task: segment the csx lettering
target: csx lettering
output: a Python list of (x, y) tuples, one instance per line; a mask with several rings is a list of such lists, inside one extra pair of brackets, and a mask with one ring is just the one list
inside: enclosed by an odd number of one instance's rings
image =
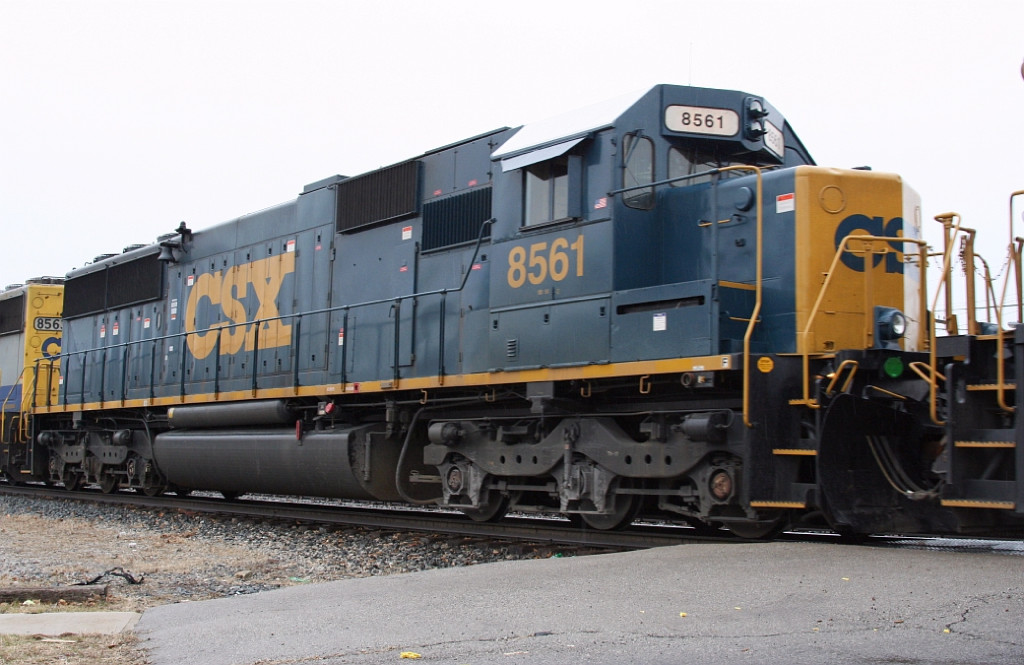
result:
[(550, 242), (540, 242), (529, 245), (529, 251), (523, 246), (516, 246), (509, 251), (507, 281), (511, 288), (519, 288), (528, 282), (533, 285), (539, 285), (549, 277), (557, 282), (567, 278), (573, 264), (570, 253), (575, 257), (575, 274), (578, 278), (584, 275), (584, 237), (581, 233), (571, 245), (566, 238), (557, 238)]
[(61, 349), (61, 339), (58, 337), (49, 337), (41, 344), (41, 353), (43, 357), (50, 360), (57, 359), (60, 357)]
[[(891, 219), (886, 222), (883, 217), (871, 217), (861, 214), (855, 214), (846, 218), (838, 225), (835, 235), (835, 248), (838, 249), (844, 238), (849, 235), (867, 235), (897, 238), (902, 237), (903, 225), (903, 219), (899, 217)], [(872, 255), (872, 266), (877, 267), (885, 257), (885, 272), (900, 274), (904, 272), (902, 259), (903, 251), (902, 243), (895, 242), (889, 243), (895, 249), (884, 254), (877, 253)], [(862, 255), (852, 253), (848, 250), (841, 255), (841, 261), (849, 268), (858, 272), (865, 272), (865, 261)]]
[[(205, 358), (213, 351), (220, 338), (220, 355), (231, 355), (243, 349), (250, 351), (257, 347), (256, 328), (251, 321), (263, 320), (259, 330), (258, 345), (261, 350), (291, 344), (291, 326), (280, 321), (276, 301), (285, 276), (294, 272), (295, 253), (287, 253), (242, 265), (236, 265), (224, 271), (202, 274), (197, 277), (188, 298), (185, 313), (185, 325), (189, 349), (197, 359)], [(197, 312), (204, 303), (219, 307), (226, 321), (211, 323), (201, 332), (197, 332)], [(260, 304), (252, 319), (248, 318), (244, 300), (253, 296)]]

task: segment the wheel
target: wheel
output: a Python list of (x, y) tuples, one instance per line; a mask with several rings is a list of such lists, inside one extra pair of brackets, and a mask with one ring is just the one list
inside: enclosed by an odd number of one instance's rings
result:
[(76, 491), (83, 485), (83, 477), (80, 473), (74, 472), (67, 472), (62, 480), (66, 490), (69, 491)]
[(224, 499), (229, 501), (233, 501), (245, 493), (240, 491), (220, 491), (220, 492)]
[(500, 492), (492, 490), (484, 494), (484, 502), (478, 507), (459, 507), (462, 512), (476, 522), (487, 522), (498, 521), (507, 513), (510, 502), (510, 498)]
[(694, 529), (697, 534), (703, 536), (720, 536), (722, 533), (721, 528), (722, 526), (720, 522), (706, 522), (697, 518), (685, 517), (681, 520)]
[(754, 540), (769, 539), (774, 537), (783, 532), (788, 524), (784, 513), (780, 513), (767, 518), (755, 521), (731, 523), (726, 524), (727, 528), (736, 536), (743, 539)]
[(119, 487), (119, 481), (117, 476), (105, 473), (101, 475), (99, 484), (101, 491), (105, 494), (113, 494)]
[(144, 485), (142, 489), (143, 494), (148, 497), (156, 497), (162, 495), (168, 488), (164, 485)]
[(642, 496), (630, 494), (619, 494), (615, 493), (619, 485), (614, 483), (609, 491), (613, 496), (614, 507), (610, 514), (589, 514), (583, 513), (579, 515), (584, 523), (592, 529), (604, 531), (621, 529), (631, 523), (638, 513), (642, 504)]

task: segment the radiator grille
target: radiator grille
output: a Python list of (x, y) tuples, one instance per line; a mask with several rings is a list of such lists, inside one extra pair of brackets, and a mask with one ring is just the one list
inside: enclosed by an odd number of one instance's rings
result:
[(22, 331), (24, 327), (24, 320), (25, 298), (24, 294), (9, 298), (0, 302), (0, 335), (4, 335), (17, 332)]
[(68, 279), (65, 284), (64, 313), (65, 318), (73, 318), (106, 310), (162, 298), (164, 266), (158, 259), (158, 254), (153, 254)]
[(110, 266), (108, 270), (109, 274), (107, 282), (107, 308), (112, 309), (160, 298), (163, 291), (163, 263), (158, 260), (158, 254), (152, 254), (127, 262)]
[(337, 212), (336, 229), (340, 233), (387, 221), (393, 221), (415, 215), (419, 212), (419, 186), (421, 161), (410, 161), (342, 181), (336, 185), (337, 197)]
[[(456, 195), (426, 203), (423, 208), (423, 222), (422, 249), (426, 251), (476, 240), (479, 236), (481, 224), (491, 218), (492, 187), (485, 186)], [(485, 232), (485, 238), (490, 236), (489, 226)]]
[(72, 318), (98, 312), (104, 310), (106, 291), (106, 270), (100, 270), (69, 278), (65, 283), (64, 306), (64, 318)]

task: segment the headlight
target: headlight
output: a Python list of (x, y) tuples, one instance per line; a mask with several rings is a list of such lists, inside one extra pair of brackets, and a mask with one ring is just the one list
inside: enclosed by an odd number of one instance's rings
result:
[(895, 342), (905, 335), (907, 328), (907, 320), (905, 315), (897, 309), (888, 307), (875, 307), (875, 345), (887, 348), (898, 348)]
[(891, 333), (895, 338), (903, 337), (906, 331), (907, 322), (905, 317), (899, 310), (892, 313), (889, 321), (889, 325)]

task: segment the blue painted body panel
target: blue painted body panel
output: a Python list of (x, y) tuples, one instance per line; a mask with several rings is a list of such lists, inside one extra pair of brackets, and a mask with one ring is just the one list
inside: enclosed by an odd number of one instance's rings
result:
[[(181, 261), (166, 264), (161, 298), (71, 319), (65, 326), (66, 379), (64, 399), (71, 403), (217, 393), (262, 388), (351, 383), (537, 367), (567, 366), (735, 352), (745, 326), (736, 323), (752, 306), (751, 294), (733, 289), (723, 294), (718, 281), (753, 283), (753, 222), (746, 212), (717, 229), (717, 250), (703, 222), (732, 213), (730, 200), (741, 187), (753, 188), (751, 176), (724, 181), (715, 204), (708, 185), (657, 188), (657, 204), (647, 211), (627, 207), (615, 190), (622, 186), (621, 148), (626, 134), (639, 132), (654, 144), (653, 180), (668, 178), (668, 149), (693, 145), (725, 145), (739, 159), (781, 165), (759, 142), (742, 137), (691, 136), (667, 129), (663, 118), (667, 104), (718, 106), (743, 112), (746, 93), (657, 85), (607, 124), (583, 131), (569, 153), (571, 218), (525, 228), (523, 168), (504, 169), (494, 153), (516, 130), (500, 130), (418, 156), (415, 187), (415, 208), (348, 228), (339, 226), (338, 192), (357, 180), (338, 177), (312, 184), (294, 201), (194, 233)], [(766, 305), (756, 343), (759, 348), (792, 351), (792, 260), (787, 251), (779, 251), (765, 262)], [(479, 248), (475, 244), (482, 219), (469, 215), (455, 242), (433, 246), (424, 227), (426, 206), (449, 203), (458, 215), (465, 196), (489, 189), (491, 223)], [(792, 216), (779, 215), (769, 221), (765, 231), (781, 249), (792, 245)], [(766, 195), (791, 189), (791, 169), (766, 177)], [(765, 103), (769, 120), (785, 129), (787, 141), (800, 145), (780, 114)], [(810, 161), (801, 148), (786, 153), (791, 166)], [(521, 157), (542, 146), (526, 146), (516, 152)], [(384, 171), (359, 176), (365, 184)]]

